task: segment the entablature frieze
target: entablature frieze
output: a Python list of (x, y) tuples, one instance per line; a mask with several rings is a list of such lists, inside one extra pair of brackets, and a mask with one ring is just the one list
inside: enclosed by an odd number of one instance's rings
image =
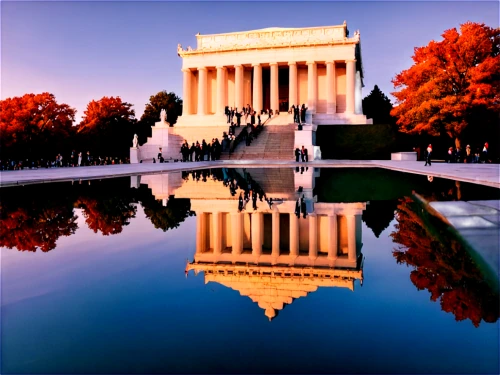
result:
[(293, 29), (259, 30), (226, 34), (206, 35), (197, 35), (197, 48), (192, 50), (191, 46), (184, 50), (180, 44), (178, 46), (178, 55), (182, 57), (187, 57), (191, 55), (247, 50), (253, 50), (275, 48), (282, 48), (325, 45), (348, 44), (358, 44), (360, 40), (360, 36), (357, 31), (352, 38), (346, 37), (346, 24), (339, 26), (320, 27)]

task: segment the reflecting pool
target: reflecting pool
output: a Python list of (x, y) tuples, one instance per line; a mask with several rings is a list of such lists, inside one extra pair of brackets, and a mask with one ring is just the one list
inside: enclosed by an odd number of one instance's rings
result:
[(0, 213), (2, 373), (411, 373), (499, 373), (499, 296), (466, 251), (449, 230), (424, 211), (411, 194), (415, 192), (429, 200), (451, 200), (500, 199), (500, 190), (476, 185), (376, 169), (213, 169), (112, 179), (33, 185), (2, 189)]

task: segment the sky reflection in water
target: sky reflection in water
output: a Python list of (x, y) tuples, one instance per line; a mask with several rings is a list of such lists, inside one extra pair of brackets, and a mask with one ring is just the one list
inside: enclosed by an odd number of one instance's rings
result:
[[(245, 372), (338, 373), (371, 372), (498, 373), (498, 309), (490, 302), (499, 300), (482, 283), (480, 276), (461, 248), (450, 239), (439, 237), (440, 231), (428, 229), (428, 218), (422, 217), (408, 199), (412, 189), (435, 199), (469, 199), (478, 193), (482, 199), (498, 199), (498, 192), (465, 184), (457, 187), (453, 181), (436, 180), (431, 184), (422, 176), (410, 176), (384, 171), (321, 171), (314, 188), (319, 202), (369, 202), (362, 216), (363, 285), (356, 279), (353, 291), (340, 287), (321, 287), (285, 306), (271, 322), (257, 304), (237, 291), (215, 282), (204, 284), (204, 273), (185, 275), (186, 261), (194, 261), (197, 244), (197, 217), (190, 211), (197, 206), (196, 198), (220, 193), (229, 195), (229, 187), (202, 175), (196, 186), (189, 176), (174, 199), (170, 198), (166, 206), (155, 200), (147, 185), (131, 190), (131, 178), (86, 182), (81, 185), (59, 184), (2, 189), (2, 245), (13, 249), (2, 248), (2, 373), (195, 373)], [(282, 176), (293, 176), (292, 180), (280, 185), (266, 178), (266, 173), (249, 171), (260, 188), (269, 196), (287, 195), (295, 189), (294, 181), (303, 179), (306, 174), (282, 172)], [(189, 203), (176, 196), (184, 194), (195, 194)], [(162, 184), (161, 194), (173, 190), (173, 178), (168, 189)], [(433, 303), (429, 291), (440, 294)], [(426, 271), (443, 276), (434, 280)], [(394, 210), (398, 210), (399, 223), (394, 217)], [(212, 172), (223, 178), (221, 170)], [(264, 257), (271, 254), (263, 248)], [(247, 211), (252, 212), (250, 199)]]

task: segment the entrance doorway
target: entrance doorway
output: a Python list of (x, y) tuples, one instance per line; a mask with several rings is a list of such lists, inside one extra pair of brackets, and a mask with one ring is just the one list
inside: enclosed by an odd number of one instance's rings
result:
[(270, 105), (270, 68), (263, 68), (262, 71), (262, 87), (263, 91), (262, 94), (263, 102), (262, 106), (263, 105), (262, 109), (266, 111), (271, 108)]
[(289, 67), (279, 67), (278, 73), (279, 89), (279, 112), (288, 112), (291, 105), (289, 102)]

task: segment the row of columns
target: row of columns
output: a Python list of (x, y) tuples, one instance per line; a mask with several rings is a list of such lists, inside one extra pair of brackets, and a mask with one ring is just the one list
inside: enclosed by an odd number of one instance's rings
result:
[[(262, 255), (262, 250), (264, 227), (263, 213), (251, 213), (251, 231), (252, 255), (257, 256)], [(231, 213), (231, 219), (232, 255), (240, 255), (243, 250), (243, 213)], [(333, 260), (337, 259), (338, 249), (338, 238), (337, 215), (331, 213), (328, 217), (328, 259)], [(289, 219), (290, 223), (289, 240), (289, 255), (296, 258), (299, 254), (299, 219), (294, 213), (290, 213)], [(309, 259), (316, 259), (318, 255), (318, 223), (316, 214), (311, 214), (308, 216), (309, 230)], [(211, 235), (213, 239), (214, 254), (219, 256), (222, 252), (222, 216), (221, 212), (214, 212), (212, 215), (212, 225), (213, 231)], [(356, 260), (356, 215), (346, 215), (347, 222), (348, 250), (348, 260), (352, 261)], [(197, 213), (197, 226), (196, 253), (202, 253), (208, 248), (206, 240), (207, 216), (202, 213)], [(280, 214), (275, 211), (272, 215), (272, 257), (277, 258), (280, 254)]]
[[(346, 114), (355, 114), (356, 66), (356, 60), (346, 60)], [(216, 114), (220, 115), (224, 114), (224, 108), (228, 104), (227, 87), (227, 68), (223, 66), (217, 66)], [(318, 83), (317, 76), (317, 63), (312, 61), (306, 63), (308, 68), (308, 109), (311, 113), (315, 113), (317, 106)], [(327, 61), (326, 65), (327, 81), (327, 113), (332, 114), (336, 113), (335, 61)], [(207, 67), (199, 67), (198, 72), (198, 102), (197, 115), (207, 115)], [(262, 64), (253, 64), (253, 109), (259, 112), (263, 109), (262, 86)], [(270, 63), (270, 83), (271, 109), (275, 110), (279, 108), (279, 92), (278, 63)], [(289, 62), (289, 104), (299, 104), (298, 93), (297, 62)], [(242, 65), (235, 65), (235, 107), (239, 109), (244, 108), (243, 81), (243, 75), (244, 69)], [(192, 74), (190, 69), (183, 69), (183, 83), (184, 87), (183, 98), (183, 115), (189, 115), (191, 106), (191, 82)]]

